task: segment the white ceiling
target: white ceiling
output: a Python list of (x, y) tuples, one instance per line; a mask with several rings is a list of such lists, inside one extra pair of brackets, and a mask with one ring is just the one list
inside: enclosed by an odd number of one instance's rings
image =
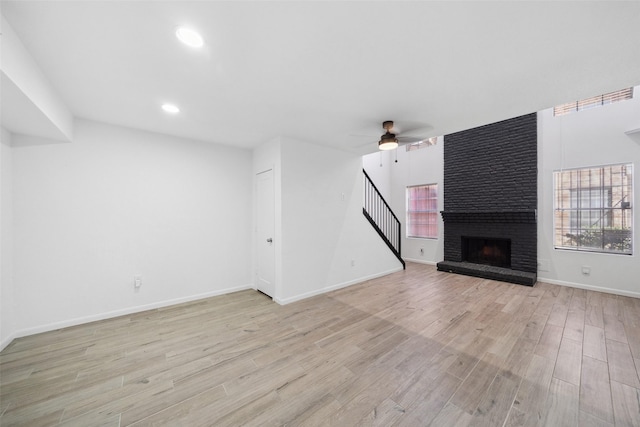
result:
[[(279, 135), (364, 152), (375, 151), (382, 120), (392, 120), (409, 127), (428, 127), (423, 137), (441, 135), (547, 108), (559, 103), (640, 84), (640, 2), (439, 2), (357, 1), (353, 2), (85, 1), (52, 1), (1, 1), (2, 12), (75, 116), (83, 118), (182, 137), (252, 148)], [(200, 31), (206, 43), (199, 51), (185, 47), (174, 37), (175, 26), (186, 24)], [(159, 109), (164, 101), (176, 103), (183, 112), (171, 117)]]

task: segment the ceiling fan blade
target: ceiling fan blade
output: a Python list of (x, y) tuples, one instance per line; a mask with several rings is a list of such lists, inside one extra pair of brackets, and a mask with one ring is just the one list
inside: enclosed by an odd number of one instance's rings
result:
[(433, 128), (425, 122), (405, 121), (394, 122), (394, 125), (391, 132), (398, 134), (416, 134), (421, 133), (424, 131), (428, 131)]
[(373, 133), (371, 134), (349, 134), (348, 137), (353, 138), (373, 138), (373, 139), (377, 138), (379, 139), (382, 133)]
[(417, 128), (409, 129), (399, 132), (401, 136), (406, 137), (421, 137), (421, 139), (424, 139), (429, 136), (433, 129), (432, 126), (425, 126)]
[(400, 144), (406, 144), (419, 142), (427, 138), (422, 137), (414, 136), (413, 136), (398, 136), (396, 138)]

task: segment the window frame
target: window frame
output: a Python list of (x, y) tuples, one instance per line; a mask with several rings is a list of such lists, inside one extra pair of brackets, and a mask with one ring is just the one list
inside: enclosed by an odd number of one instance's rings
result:
[(424, 140), (412, 143), (406, 144), (406, 151), (408, 152), (415, 151), (426, 148), (436, 145), (438, 141), (438, 137), (431, 137)]
[(634, 95), (634, 87), (628, 87), (615, 91), (587, 98), (558, 105), (553, 108), (553, 117), (559, 117), (586, 110), (599, 107), (626, 100), (633, 99)]
[[(405, 237), (413, 239), (438, 239), (439, 229), (439, 196), (437, 183), (431, 183), (429, 184), (423, 184), (407, 186), (405, 190), (405, 213)], [(432, 228), (433, 232), (429, 234), (428, 233), (420, 234), (411, 232), (416, 230), (414, 227), (420, 225), (411, 220), (412, 215), (426, 214), (426, 218), (433, 218), (432, 222), (428, 220), (423, 225), (427, 229)], [(416, 198), (412, 199), (410, 195), (411, 191), (418, 188), (425, 188), (428, 192), (435, 191), (435, 195), (431, 195), (421, 199)], [(426, 206), (422, 209), (411, 209), (411, 200), (424, 200), (426, 205), (431, 205), (431, 207)]]
[(553, 249), (619, 255), (634, 255), (634, 224), (633, 205), (634, 191), (633, 162), (625, 163), (591, 166), (553, 171)]

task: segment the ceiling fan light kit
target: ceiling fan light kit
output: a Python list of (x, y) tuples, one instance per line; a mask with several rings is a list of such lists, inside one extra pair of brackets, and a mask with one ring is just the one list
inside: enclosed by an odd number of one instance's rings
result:
[(393, 127), (393, 121), (384, 121), (382, 126), (387, 131), (383, 136), (382, 134), (380, 141), (378, 142), (380, 150), (390, 150), (394, 149), (398, 147), (398, 141), (395, 134), (389, 132)]
[(394, 149), (398, 147), (398, 141), (396, 138), (395, 134), (393, 134), (387, 131), (381, 138), (379, 142), (378, 142), (380, 151), (381, 150), (390, 150)]

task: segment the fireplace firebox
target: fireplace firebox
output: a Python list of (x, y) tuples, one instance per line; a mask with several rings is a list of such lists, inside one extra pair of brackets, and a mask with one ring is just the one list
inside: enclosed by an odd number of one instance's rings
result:
[(484, 238), (480, 237), (469, 237), (463, 236), (461, 248), (462, 250), (462, 261), (473, 263), (507, 268), (511, 267), (511, 239)]

